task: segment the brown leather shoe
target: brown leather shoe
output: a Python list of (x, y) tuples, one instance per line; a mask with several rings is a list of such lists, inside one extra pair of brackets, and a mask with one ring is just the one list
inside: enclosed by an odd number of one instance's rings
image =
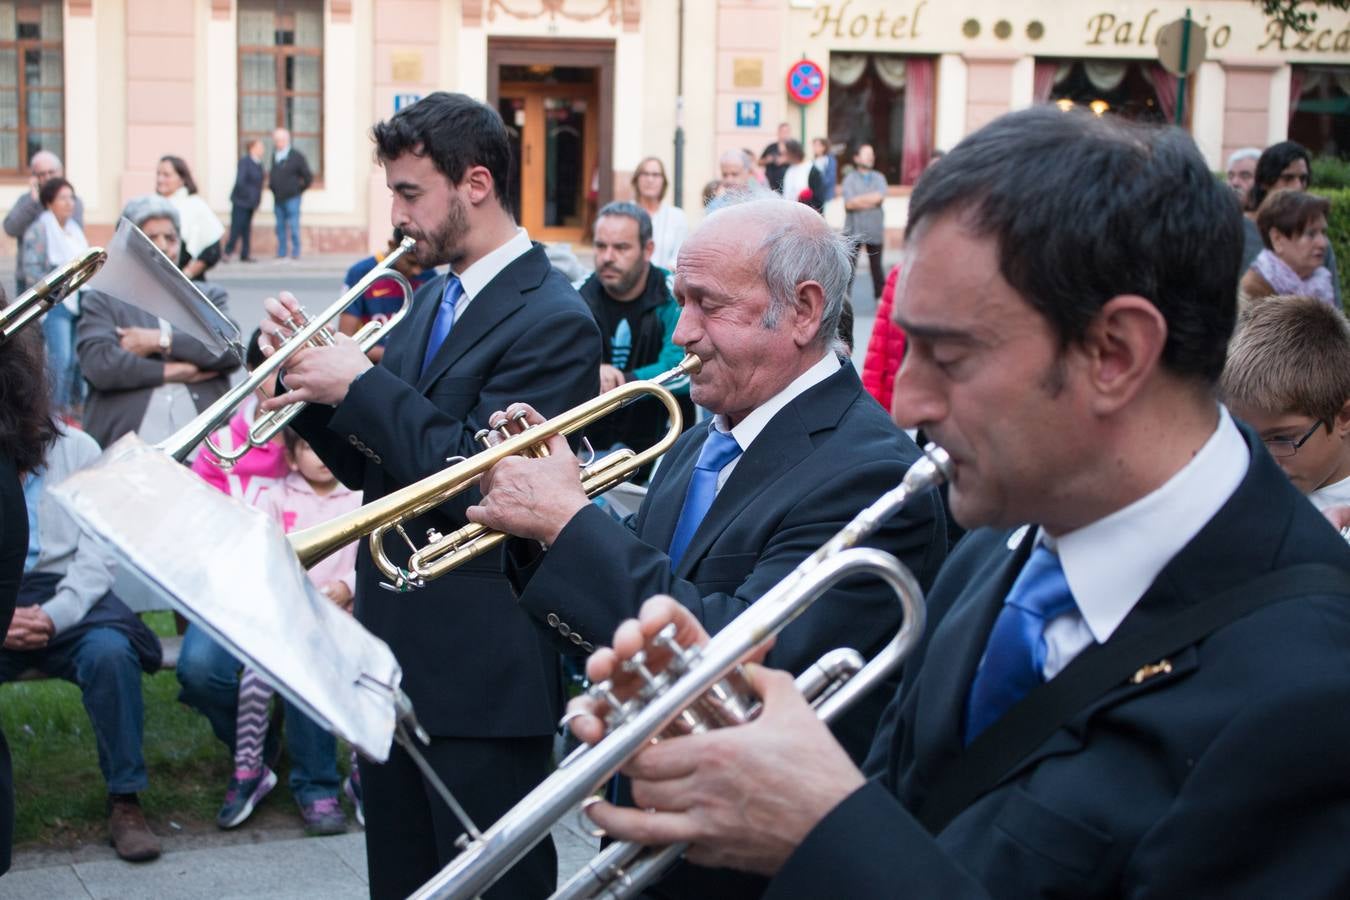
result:
[(111, 844), (120, 858), (133, 862), (144, 862), (160, 857), (161, 847), (159, 840), (150, 829), (144, 817), (138, 801), (134, 795), (110, 797), (109, 827)]

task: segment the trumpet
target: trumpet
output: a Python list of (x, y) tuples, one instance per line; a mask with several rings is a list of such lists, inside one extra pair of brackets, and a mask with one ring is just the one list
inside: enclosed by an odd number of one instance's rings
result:
[(251, 426), (247, 442), (234, 449), (220, 448), (209, 436), (228, 420), (233, 411), (291, 357), (303, 347), (331, 345), (335, 338), (326, 326), (377, 280), (388, 277), (397, 283), (403, 295), (403, 303), (393, 316), (383, 322), (368, 322), (354, 337), (364, 352), (368, 351), (405, 317), (412, 305), (413, 289), (407, 278), (392, 268), (395, 262), (414, 247), (416, 241), (406, 236), (398, 248), (389, 254), (361, 280), (335, 301), (319, 317), (310, 317), (301, 312), (302, 321), (287, 321), (293, 333), (279, 348), (250, 373), (249, 377), (232, 388), (199, 415), (157, 446), (178, 461), (184, 461), (193, 448), (204, 441), (208, 449), (219, 461), (222, 468), (228, 468), (252, 447), (265, 445), (299, 413), (306, 404), (296, 403), (258, 418)]
[(0, 310), (0, 345), (21, 330), (41, 317), (54, 306), (79, 289), (92, 278), (107, 260), (107, 253), (101, 247), (92, 247), (70, 262), (48, 273), (34, 285), (22, 294), (11, 304)]
[[(416, 547), (403, 524), (432, 510), (477, 484), (479, 477), (503, 459), (515, 455), (546, 456), (545, 441), (554, 435), (569, 435), (644, 396), (653, 396), (665, 406), (669, 420), (667, 431), (658, 442), (640, 452), (628, 449), (612, 453), (582, 468), (581, 482), (588, 497), (594, 497), (629, 479), (638, 469), (661, 456), (672, 446), (682, 431), (682, 416), (677, 400), (666, 386), (698, 372), (702, 361), (690, 353), (675, 367), (653, 379), (628, 382), (547, 421), (512, 435), (504, 423), (496, 430), (501, 442), (430, 476), (365, 505), (348, 514), (287, 536), (306, 569), (355, 538), (369, 535), (373, 563), (388, 580), (385, 586), (399, 593), (414, 589), (495, 547), (508, 536), (472, 522), (447, 535), (431, 528), (425, 546)], [(406, 568), (393, 564), (385, 550), (384, 540), (391, 528), (408, 544), (411, 554)], [(485, 428), (476, 435), (485, 444), (492, 432)]]
[[(900, 484), (880, 497), (702, 647), (680, 647), (670, 627), (654, 642), (668, 651), (672, 661), (662, 672), (653, 675), (642, 655), (625, 662), (625, 670), (638, 674), (644, 686), (633, 699), (619, 699), (608, 681), (591, 686), (587, 694), (607, 706), (608, 733), (597, 745), (579, 748), (499, 821), (482, 833), (460, 838), (464, 850), (412, 897), (465, 899), (479, 895), (549, 833), (553, 824), (597, 790), (634, 754), (659, 736), (734, 724), (754, 717), (758, 701), (744, 689), (739, 663), (801, 614), (835, 582), (860, 574), (879, 576), (896, 594), (903, 611), (902, 625), (888, 645), (856, 671), (854, 661), (831, 654), (798, 680), (798, 685), (819, 694), (814, 706), (820, 718), (830, 722), (894, 671), (915, 646), (924, 628), (923, 594), (913, 575), (892, 554), (856, 545), (914, 497), (949, 478), (950, 461), (946, 453), (931, 443)], [(628, 896), (655, 880), (683, 851), (684, 847), (649, 848), (618, 842), (554, 896)]]

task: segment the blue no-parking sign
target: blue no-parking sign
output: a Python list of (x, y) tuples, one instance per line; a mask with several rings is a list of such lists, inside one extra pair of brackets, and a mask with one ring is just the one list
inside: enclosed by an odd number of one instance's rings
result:
[(788, 71), (786, 82), (787, 91), (793, 100), (799, 104), (807, 105), (819, 98), (823, 92), (825, 81), (824, 72), (818, 64), (806, 59), (802, 59), (794, 63)]

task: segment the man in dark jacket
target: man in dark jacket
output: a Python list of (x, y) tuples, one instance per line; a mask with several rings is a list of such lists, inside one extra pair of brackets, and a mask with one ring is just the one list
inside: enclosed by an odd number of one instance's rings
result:
[[(20, 195), (2, 223), (5, 233), (18, 239), (18, 257), (16, 261), (16, 287), (18, 293), (22, 293), (29, 287), (25, 275), (23, 236), (27, 230), (44, 210), (38, 198), (38, 193), (43, 184), (52, 178), (64, 178), (63, 162), (53, 152), (42, 150), (34, 154), (30, 163), (30, 187), (28, 192)], [(78, 224), (84, 225), (84, 208), (80, 198), (76, 197), (73, 217)]]
[[(1350, 783), (1341, 760), (1350, 690), (1345, 540), (1286, 481), (1257, 434), (1235, 423), (1214, 395), (1234, 323), (1241, 215), (1186, 133), (1040, 108), (1010, 113), (969, 136), (924, 174), (909, 202), (905, 270), (892, 316), (910, 341), (897, 383), (899, 425), (921, 428), (951, 453), (951, 513), (969, 529), (929, 593), (926, 637), (904, 663), (903, 686), (892, 700), (862, 771), (852, 765), (784, 674), (753, 666), (749, 681), (763, 703), (754, 724), (659, 742), (626, 763), (640, 811), (592, 805), (587, 812), (610, 836), (653, 845), (684, 841), (694, 863), (728, 864), (774, 876), (766, 897), (1324, 897), (1344, 895), (1350, 867), (1337, 850), (1338, 826), (1350, 817)], [(659, 598), (587, 668), (599, 680), (669, 619), (690, 613)], [(588, 716), (573, 726), (593, 738), (600, 724)]]
[[(651, 220), (645, 210), (630, 202), (613, 202), (600, 209), (594, 229), (596, 271), (577, 288), (601, 329), (603, 347), (599, 389), (604, 392), (632, 380), (652, 378), (678, 364), (685, 352), (671, 339), (680, 313), (671, 293), (668, 272), (651, 264), (654, 245)], [(645, 398), (591, 425), (585, 432), (595, 450), (603, 453), (618, 444), (640, 450), (655, 442), (666, 427), (665, 409), (653, 399)], [(688, 398), (688, 380), (671, 386), (679, 399), (686, 426), (693, 421), (693, 408)]]
[(265, 175), (262, 165), (264, 146), (262, 140), (254, 139), (248, 144), (247, 151), (238, 162), (236, 180), (230, 197), (232, 208), (230, 231), (224, 253), (227, 258), (233, 254), (236, 244), (241, 244), (240, 262), (254, 262), (250, 252), (251, 222), (260, 202)]
[(268, 178), (269, 184), (274, 197), (274, 213), (276, 221), (277, 247), (277, 258), (284, 258), (287, 254), (287, 231), (290, 235), (290, 256), (298, 259), (300, 254), (300, 228), (299, 224), (301, 196), (313, 183), (313, 176), (306, 159), (302, 153), (291, 146), (291, 134), (286, 128), (278, 128), (273, 132), (274, 152)]

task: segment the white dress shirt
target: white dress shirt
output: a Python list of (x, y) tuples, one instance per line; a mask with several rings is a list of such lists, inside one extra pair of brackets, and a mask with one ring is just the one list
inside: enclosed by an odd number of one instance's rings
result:
[(463, 291), (455, 307), (455, 322), (459, 320), (475, 297), (508, 266), (531, 249), (532, 243), (525, 229), (518, 227), (515, 234), (506, 242), (482, 257), (463, 271), (455, 273), (459, 278)]
[(1051, 621), (1043, 632), (1047, 647), (1043, 675), (1049, 681), (1090, 645), (1107, 641), (1168, 563), (1191, 541), (1229, 499), (1247, 473), (1251, 453), (1227, 410), (1220, 406), (1218, 427), (1196, 455), (1163, 485), (1127, 506), (1087, 526), (1053, 538), (1041, 531), (1037, 539), (1058, 553), (1077, 608)]
[[(728, 428), (727, 418), (719, 413), (712, 418), (714, 428), (723, 433), (730, 433), (740, 447), (743, 455), (773, 417), (795, 398), (840, 370), (841, 362), (833, 352), (827, 351), (819, 361), (801, 374), (778, 393), (752, 411), (734, 427)], [(719, 492), (742, 457), (738, 457), (723, 468), (719, 474), (716, 488)]]
[(1350, 505), (1350, 477), (1324, 486), (1315, 490), (1308, 495), (1311, 502), (1321, 511), (1331, 507)]

